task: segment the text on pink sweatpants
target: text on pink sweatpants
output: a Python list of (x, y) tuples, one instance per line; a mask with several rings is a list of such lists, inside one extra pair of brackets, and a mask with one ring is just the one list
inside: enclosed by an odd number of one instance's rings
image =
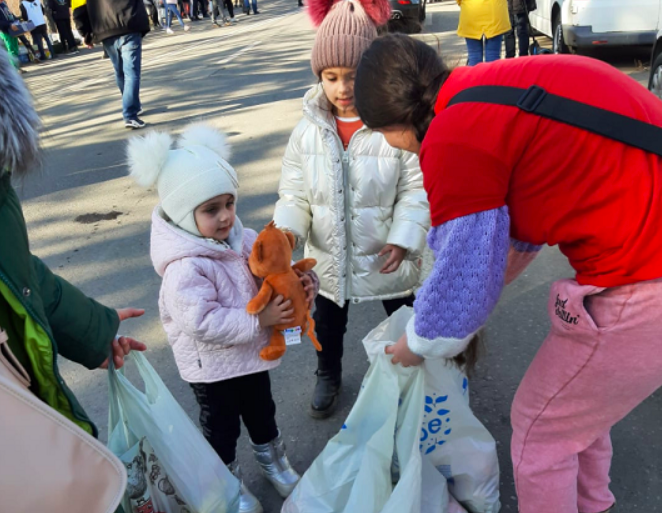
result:
[(562, 280), (553, 284), (548, 308), (552, 323), (551, 330), (527, 372), (516, 394), (511, 415), (513, 434), (511, 449), (520, 513), (597, 513), (609, 509), (616, 500), (609, 489), (609, 473), (612, 456), (610, 428), (662, 385), (662, 279), (608, 289), (579, 285), (575, 280)]

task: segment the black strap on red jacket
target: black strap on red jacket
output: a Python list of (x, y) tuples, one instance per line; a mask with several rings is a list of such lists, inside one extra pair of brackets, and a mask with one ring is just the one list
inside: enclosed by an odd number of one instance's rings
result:
[(530, 113), (591, 132), (662, 157), (662, 128), (639, 120), (580, 102), (549, 93), (539, 86), (533, 85), (527, 89), (507, 86), (475, 86), (461, 91), (450, 100), (448, 107), (461, 103), (475, 102), (517, 107), (525, 112)]

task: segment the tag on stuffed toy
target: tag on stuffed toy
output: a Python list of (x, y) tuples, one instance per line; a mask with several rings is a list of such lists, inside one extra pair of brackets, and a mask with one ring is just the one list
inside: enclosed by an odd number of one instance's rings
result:
[(285, 337), (285, 342), (287, 346), (301, 344), (301, 335), (302, 331), (301, 327), (294, 327), (285, 330), (282, 332)]

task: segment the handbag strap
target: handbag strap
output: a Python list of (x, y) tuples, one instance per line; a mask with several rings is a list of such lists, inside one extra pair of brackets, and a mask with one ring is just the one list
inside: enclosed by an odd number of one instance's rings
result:
[(633, 118), (553, 94), (538, 86), (534, 85), (527, 89), (507, 86), (477, 86), (468, 88), (455, 95), (448, 103), (448, 107), (461, 103), (475, 102), (517, 107), (523, 111), (579, 128), (662, 157), (662, 128)]

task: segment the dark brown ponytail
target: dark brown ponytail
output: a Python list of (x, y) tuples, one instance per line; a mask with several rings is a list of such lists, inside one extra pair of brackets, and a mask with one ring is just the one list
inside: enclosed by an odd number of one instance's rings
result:
[(435, 115), (434, 108), (439, 90), (450, 74), (450, 70), (432, 47), (411, 37), (399, 34), (392, 34), (376, 38), (369, 48), (364, 52), (358, 68), (355, 84), (355, 103), (361, 118), (368, 128), (376, 129), (396, 125), (412, 126), (415, 131), (418, 141), (422, 142)]

